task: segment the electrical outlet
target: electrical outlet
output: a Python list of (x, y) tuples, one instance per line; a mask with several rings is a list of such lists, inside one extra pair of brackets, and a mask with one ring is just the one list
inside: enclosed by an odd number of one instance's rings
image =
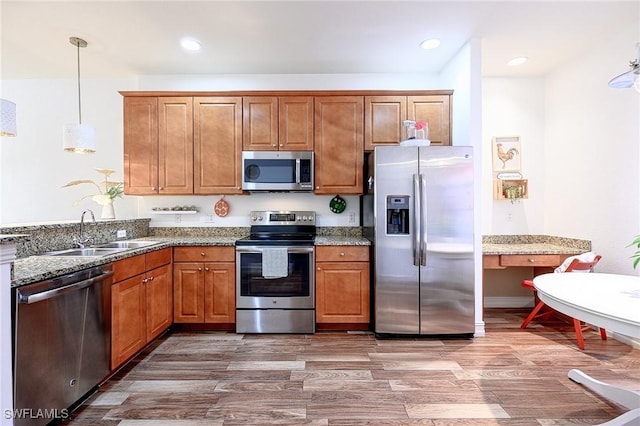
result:
[(205, 215), (201, 217), (201, 222), (206, 223), (214, 223), (215, 214), (206, 214)]
[(127, 231), (125, 230), (117, 230), (117, 238), (125, 238), (127, 235)]
[(355, 212), (349, 212), (348, 216), (348, 220), (350, 224), (354, 224), (356, 220), (355, 216)]
[(512, 213), (510, 212), (508, 212), (506, 216), (506, 221), (508, 222), (512, 222), (513, 216), (512, 218)]

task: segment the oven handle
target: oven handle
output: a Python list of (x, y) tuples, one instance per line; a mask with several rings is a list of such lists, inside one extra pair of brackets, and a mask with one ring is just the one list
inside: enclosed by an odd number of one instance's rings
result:
[[(263, 253), (264, 248), (275, 247), (281, 247), (283, 246), (274, 245), (270, 246), (236, 246), (236, 253)], [(285, 246), (288, 253), (314, 253), (314, 246)]]

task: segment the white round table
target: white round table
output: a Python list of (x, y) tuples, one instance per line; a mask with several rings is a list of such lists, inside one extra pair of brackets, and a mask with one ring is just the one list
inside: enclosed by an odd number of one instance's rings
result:
[[(613, 332), (640, 339), (640, 277), (605, 273), (573, 273), (553, 273), (541, 275), (534, 278), (534, 285), (541, 300), (550, 307), (569, 316)], [(567, 375), (570, 379), (613, 401), (630, 409), (630, 411), (604, 424), (609, 426), (630, 425), (640, 425), (640, 392), (633, 390), (601, 382), (576, 369), (571, 369)]]

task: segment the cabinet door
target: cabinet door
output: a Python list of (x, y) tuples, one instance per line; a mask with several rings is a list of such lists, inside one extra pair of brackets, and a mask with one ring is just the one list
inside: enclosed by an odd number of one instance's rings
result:
[(406, 96), (365, 96), (364, 113), (365, 120), (364, 137), (364, 147), (365, 151), (372, 151), (376, 146), (391, 145), (396, 145), (405, 138), (403, 123), (407, 116), (407, 100)]
[(242, 194), (241, 185), (242, 122), (242, 97), (194, 97), (194, 178), (195, 182), (194, 193), (199, 194)]
[(146, 275), (146, 340), (149, 342), (165, 330), (172, 324), (173, 316), (173, 297), (172, 286), (171, 265), (166, 265), (149, 271)]
[(144, 275), (139, 275), (112, 285), (112, 334), (111, 365), (112, 371), (136, 353), (147, 343), (146, 334), (146, 313)]
[(158, 101), (156, 97), (125, 97), (123, 101), (124, 151), (124, 193), (130, 195), (156, 194), (158, 190)]
[(158, 121), (159, 127), (159, 167), (159, 194), (193, 194), (193, 99), (189, 97), (164, 97), (158, 99), (159, 111), (159, 117)]
[(174, 304), (174, 322), (179, 323), (202, 323), (204, 320), (204, 295), (203, 272), (203, 263), (174, 263), (173, 268), (173, 274), (174, 292), (173, 296)]
[(204, 323), (235, 323), (235, 263), (206, 263), (204, 269), (204, 292), (205, 308)]
[(317, 262), (316, 267), (316, 322), (321, 323), (369, 323), (370, 317), (369, 262)]
[(329, 96), (315, 98), (314, 114), (315, 150), (315, 194), (361, 194), (363, 190), (363, 96)]
[(277, 97), (268, 97), (257, 96), (255, 97), (243, 97), (243, 150), (252, 150), (271, 151), (279, 149), (278, 140), (278, 101)]
[(279, 98), (278, 102), (279, 142), (279, 149), (287, 151), (312, 151), (314, 146), (313, 139), (313, 97), (309, 96), (287, 96)]
[(451, 124), (450, 95), (431, 95), (429, 96), (408, 96), (408, 119), (416, 121), (427, 121), (429, 128), (429, 138), (432, 145), (451, 145)]

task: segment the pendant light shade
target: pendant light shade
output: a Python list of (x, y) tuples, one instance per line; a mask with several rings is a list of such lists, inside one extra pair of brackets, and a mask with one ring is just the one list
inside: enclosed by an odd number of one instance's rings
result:
[(17, 135), (16, 112), (16, 104), (10, 101), (4, 99), (0, 99), (0, 136), (8, 136), (12, 137)]
[(80, 153), (94, 153), (96, 149), (96, 132), (94, 127), (84, 124), (66, 124), (63, 129), (63, 133), (64, 149), (69, 152)]
[(76, 153), (94, 153), (96, 149), (96, 130), (91, 126), (82, 124), (81, 101), (80, 70), (80, 48), (87, 47), (87, 42), (77, 37), (70, 37), (69, 42), (77, 48), (77, 74), (78, 96), (78, 102), (79, 124), (68, 124), (63, 127), (63, 147), (65, 151)]
[(640, 42), (636, 43), (636, 47), (638, 55), (636, 59), (630, 61), (629, 64), (630, 69), (626, 72), (619, 75), (610, 80), (608, 84), (610, 88), (629, 88), (634, 87), (636, 91), (640, 92)]

